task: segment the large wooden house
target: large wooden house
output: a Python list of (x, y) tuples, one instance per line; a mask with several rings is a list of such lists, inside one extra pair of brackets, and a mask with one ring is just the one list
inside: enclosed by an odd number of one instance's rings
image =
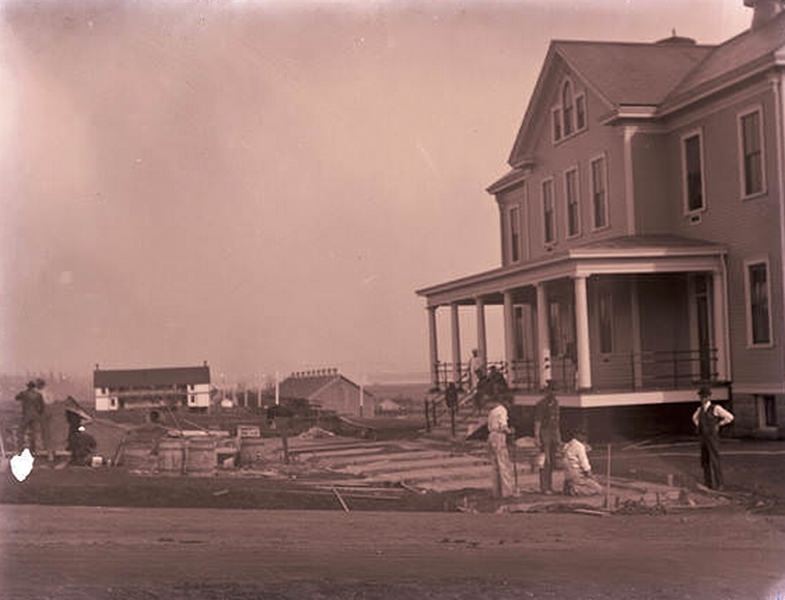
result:
[[(709, 382), (715, 400), (732, 400), (737, 432), (776, 433), (785, 420), (785, 329), (783, 325), (783, 248), (785, 244), (785, 131), (785, 10), (780, 0), (743, 0), (754, 10), (751, 28), (717, 46), (675, 36), (652, 43), (552, 41), (508, 160), (510, 170), (487, 189), (499, 207), (501, 266), (419, 290), (429, 310), (431, 372), (435, 385), (462, 374), (458, 310), (471, 306), (476, 315), (479, 356), (486, 358), (485, 306), (503, 305), (505, 339), (504, 364), (518, 404), (533, 404), (546, 380), (554, 381), (563, 405), (605, 421), (623, 414), (657, 420), (675, 411), (681, 420), (696, 401), (696, 385)], [(437, 342), (436, 310), (452, 311), (452, 362), (441, 359)]]

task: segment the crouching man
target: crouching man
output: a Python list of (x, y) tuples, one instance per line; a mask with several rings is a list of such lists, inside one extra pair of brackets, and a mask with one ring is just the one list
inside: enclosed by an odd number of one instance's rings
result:
[(564, 489), (564, 494), (571, 496), (588, 496), (599, 495), (602, 491), (602, 486), (592, 478), (591, 464), (588, 459), (586, 442), (587, 438), (585, 432), (577, 431), (572, 434), (570, 441), (563, 448), (565, 474)]

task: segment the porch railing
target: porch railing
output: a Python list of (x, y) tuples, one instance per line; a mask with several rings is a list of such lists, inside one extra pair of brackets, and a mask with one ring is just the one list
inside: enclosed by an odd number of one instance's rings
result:
[[(446, 388), (447, 383), (454, 381), (454, 363), (438, 361), (434, 367), (434, 371), (437, 377), (436, 389), (442, 389)], [(500, 371), (507, 379), (508, 375), (508, 366), (506, 361), (488, 361), (486, 364), (486, 373), (493, 367)], [(464, 385), (470, 380), (468, 363), (460, 362), (458, 366), (459, 377), (458, 382)]]
[[(702, 350), (645, 351), (640, 353), (619, 353), (592, 355), (592, 390), (605, 392), (647, 390), (681, 389), (693, 386), (702, 381), (718, 381), (717, 351), (714, 347)], [(515, 360), (508, 364), (503, 361), (489, 362), (487, 367), (496, 366), (506, 377), (510, 387), (523, 391), (538, 391), (540, 387), (538, 360)], [(551, 362), (551, 378), (556, 391), (575, 391), (577, 382), (577, 364), (571, 357), (552, 357)], [(436, 366), (440, 388), (453, 379), (453, 364), (440, 362)], [(466, 365), (460, 364), (461, 379), (465, 381), (468, 377)]]

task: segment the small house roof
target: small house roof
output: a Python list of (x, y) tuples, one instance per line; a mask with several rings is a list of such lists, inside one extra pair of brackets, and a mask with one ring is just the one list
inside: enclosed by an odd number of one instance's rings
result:
[[(313, 374), (303, 374), (293, 375), (288, 377), (280, 383), (279, 390), (280, 397), (288, 398), (315, 399), (320, 391), (330, 385), (343, 380), (355, 388), (359, 389), (358, 385), (336, 371), (331, 370), (327, 373), (316, 372)], [(373, 395), (366, 390), (364, 393), (369, 396)]]
[(181, 384), (199, 384), (210, 383), (210, 372), (208, 366), (198, 366), (196, 367), (179, 367), (109, 370), (95, 369), (94, 374), (94, 387), (99, 388), (176, 385)]

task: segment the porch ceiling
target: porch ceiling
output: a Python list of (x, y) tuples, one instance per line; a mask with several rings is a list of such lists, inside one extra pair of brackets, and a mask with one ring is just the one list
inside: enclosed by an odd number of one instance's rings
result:
[(725, 247), (711, 242), (673, 236), (625, 236), (591, 243), (557, 252), (545, 259), (498, 268), (417, 290), (417, 294), (426, 298), (429, 307), (454, 303), (470, 304), (480, 296), (490, 303), (501, 301), (499, 295), (505, 291), (563, 278), (581, 276), (687, 272), (716, 272), (722, 269), (722, 258), (726, 251)]

